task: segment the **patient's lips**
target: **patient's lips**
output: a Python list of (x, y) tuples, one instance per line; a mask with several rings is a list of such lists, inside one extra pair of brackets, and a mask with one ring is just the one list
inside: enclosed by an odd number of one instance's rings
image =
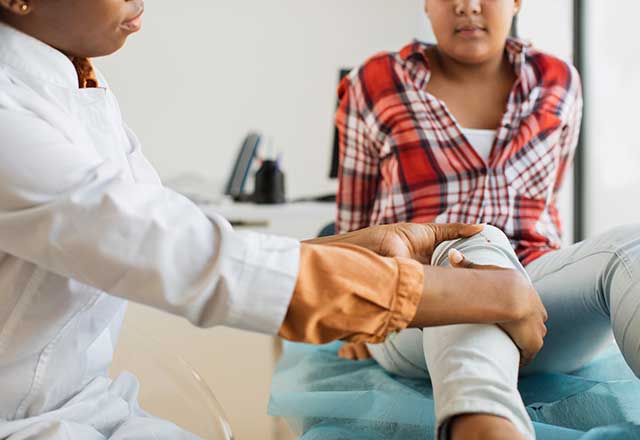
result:
[(144, 5), (142, 2), (136, 15), (123, 22), (120, 27), (125, 30), (131, 32), (136, 32), (140, 30), (142, 26), (142, 16), (144, 12)]
[(459, 26), (455, 28), (455, 33), (465, 38), (471, 38), (469, 39), (477, 38), (483, 36), (487, 33), (487, 29), (479, 24), (465, 24)]

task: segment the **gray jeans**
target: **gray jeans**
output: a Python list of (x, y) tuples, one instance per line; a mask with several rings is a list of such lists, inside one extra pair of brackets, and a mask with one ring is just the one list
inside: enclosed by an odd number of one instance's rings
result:
[[(505, 236), (498, 229), (490, 227), (479, 237), (444, 244), (433, 263), (446, 265), (446, 249), (453, 246), (464, 252), (469, 259), (480, 264), (492, 264), (520, 269), (531, 278), (549, 314), (548, 331), (544, 347), (532, 364), (522, 370), (520, 374), (539, 372), (570, 372), (584, 366), (611, 343), (613, 335), (630, 367), (640, 377), (640, 225), (617, 228), (599, 236), (543, 256), (524, 269), (518, 262)], [(495, 326), (466, 325), (438, 327), (421, 330), (408, 330), (392, 336), (383, 344), (368, 347), (375, 359), (390, 372), (409, 377), (431, 377), (434, 388), (437, 421), (440, 427), (454, 415), (473, 412), (489, 413), (509, 418), (526, 437), (534, 438), (533, 430), (517, 391), (518, 355), (512, 342)]]

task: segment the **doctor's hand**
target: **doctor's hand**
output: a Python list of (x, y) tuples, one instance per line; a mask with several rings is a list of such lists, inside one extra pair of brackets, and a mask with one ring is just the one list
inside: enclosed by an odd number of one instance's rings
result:
[(452, 224), (435, 224), (399, 223), (388, 225), (378, 225), (344, 234), (310, 240), (305, 242), (312, 244), (352, 244), (366, 248), (382, 256), (412, 258), (426, 265), (430, 264), (432, 254), (437, 246), (442, 242), (462, 238), (468, 238), (482, 231), (484, 225)]
[(513, 269), (507, 269), (495, 266), (485, 266), (476, 264), (470, 261), (459, 251), (453, 250), (449, 253), (449, 261), (453, 267), (482, 271), (487, 274), (492, 273), (497, 274), (502, 271), (503, 275), (509, 274), (512, 281), (501, 283), (502, 295), (513, 298), (514, 302), (512, 321), (498, 322), (497, 325), (505, 331), (519, 349), (521, 356), (520, 366), (525, 366), (532, 362), (538, 352), (542, 349), (547, 330), (545, 323), (548, 318), (547, 312), (537, 292), (529, 281), (517, 271)]

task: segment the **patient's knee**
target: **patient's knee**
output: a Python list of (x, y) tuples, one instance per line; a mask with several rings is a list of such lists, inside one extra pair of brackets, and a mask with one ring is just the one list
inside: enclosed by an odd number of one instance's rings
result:
[(598, 291), (612, 319), (613, 331), (617, 341), (628, 363), (639, 378), (640, 376), (640, 316), (636, 313), (640, 306), (640, 225), (629, 225), (613, 229), (594, 239), (595, 248), (590, 250), (592, 253), (599, 252), (611, 256), (598, 270)]
[(432, 265), (448, 266), (449, 264), (447, 256), (450, 249), (456, 249), (465, 254), (466, 258), (477, 264), (484, 265), (491, 265), (508, 268), (516, 268), (524, 272), (512, 247), (510, 240), (503, 231), (496, 227), (487, 224), (482, 232), (470, 238), (456, 240), (443, 243), (435, 250), (432, 261)]
[(589, 240), (592, 253), (597, 251), (608, 252), (612, 252), (631, 260), (636, 260), (640, 259), (640, 224), (620, 226), (609, 230), (602, 234)]
[(492, 225), (485, 225), (483, 231), (478, 235), (482, 237), (490, 243), (495, 243), (501, 245), (507, 246), (511, 247), (511, 242), (505, 233), (499, 228)]

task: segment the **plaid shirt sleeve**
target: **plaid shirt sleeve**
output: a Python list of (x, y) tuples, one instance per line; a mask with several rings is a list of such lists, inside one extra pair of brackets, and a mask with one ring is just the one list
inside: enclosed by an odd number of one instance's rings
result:
[(337, 197), (337, 210), (336, 233), (342, 233), (360, 229), (369, 226), (378, 188), (380, 172), (379, 167), (379, 155), (374, 139), (370, 134), (361, 110), (362, 96), (363, 91), (358, 80), (351, 75), (343, 80), (338, 91), (340, 101), (336, 116), (336, 124), (338, 129), (340, 150), (339, 185)]

